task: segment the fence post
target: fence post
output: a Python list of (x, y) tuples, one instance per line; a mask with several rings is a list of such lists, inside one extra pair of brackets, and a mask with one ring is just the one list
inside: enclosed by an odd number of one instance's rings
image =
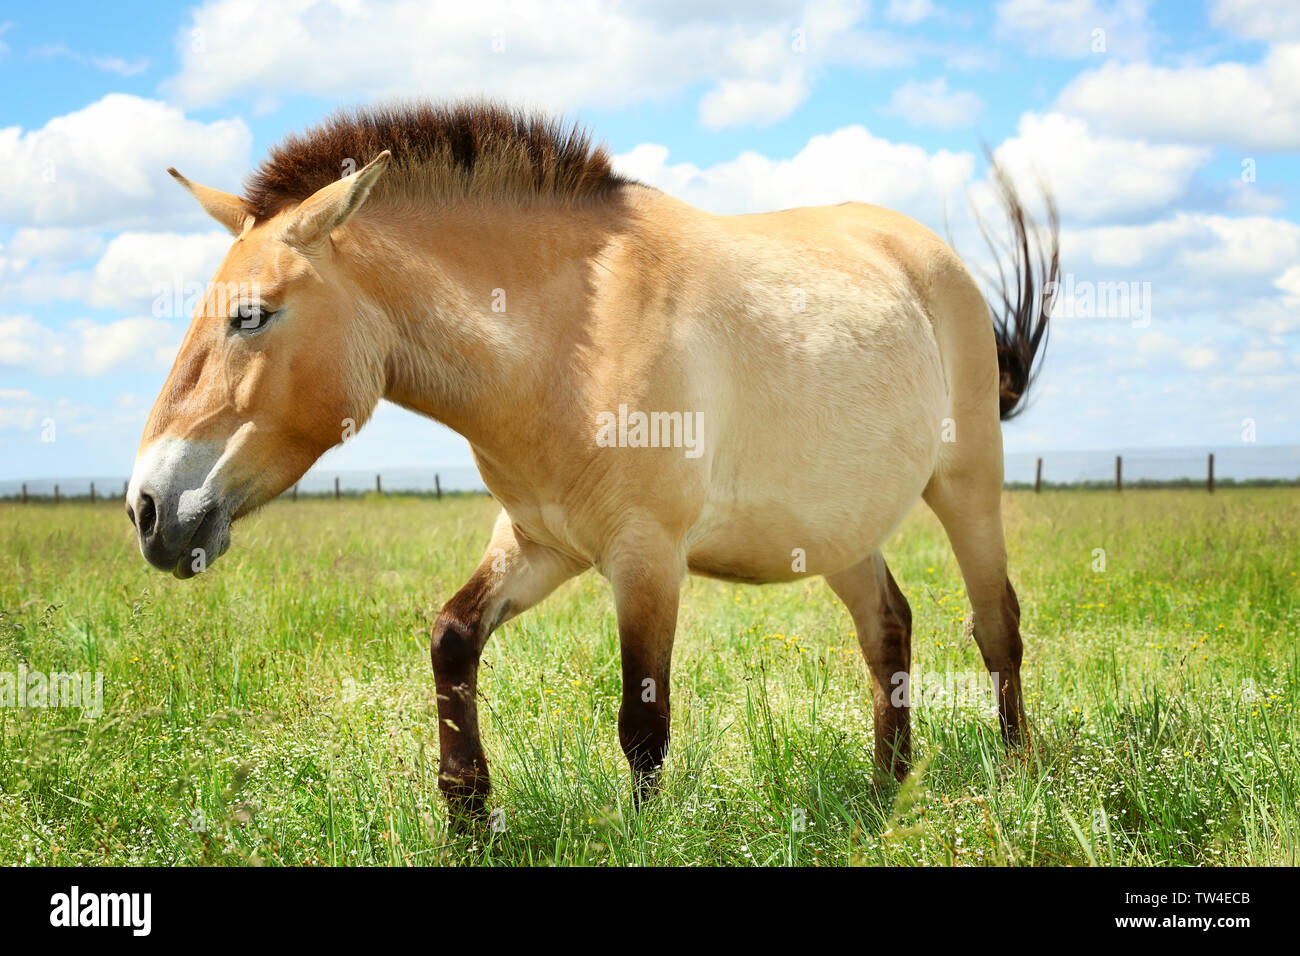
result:
[(381, 478), (380, 474), (376, 474), (376, 491), (378, 494), (382, 494)]
[(1041, 492), (1042, 468), (1042, 458), (1038, 456), (1036, 463), (1036, 473), (1034, 490), (1036, 494)]
[(292, 501), (296, 501), (298, 496), (298, 483), (295, 483), (292, 489), (291, 498)]
[(1214, 491), (1214, 455), (1211, 451), (1208, 456), (1207, 484), (1208, 492), (1212, 494)]
[(21, 500), (23, 504), (27, 504), (28, 498), (27, 483), (22, 483), (21, 496)]
[(55, 484), (53, 489), (53, 493), (54, 503), (58, 504), (60, 500), (60, 494), (59, 485)]
[(1122, 457), (1117, 455), (1115, 461), (1115, 482), (1117, 492), (1122, 490)]
[(334, 482), (334, 496), (337, 501), (340, 497), (340, 487), (339, 478), (340, 477), (336, 476)]
[(95, 485), (93, 481), (90, 484), (90, 503), (95, 504), (96, 498)]
[(441, 499), (442, 493), (439, 475), (435, 473), (435, 493), (437, 499)]
[(122, 494), (123, 498), (126, 498), (128, 491), (129, 481), (123, 481), (123, 490)]

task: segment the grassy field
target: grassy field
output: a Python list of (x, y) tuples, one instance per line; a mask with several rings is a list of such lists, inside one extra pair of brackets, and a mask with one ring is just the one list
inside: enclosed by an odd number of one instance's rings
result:
[[(684, 593), (673, 676), (674, 735), (663, 794), (640, 815), (629, 812), (629, 777), (614, 725), (620, 691), (615, 623), (605, 581), (589, 573), (493, 636), (484, 659), (480, 707), (503, 829), (460, 840), (449, 835), (436, 782), (437, 741), (427, 635), (435, 613), (477, 563), (496, 509), (488, 498), (280, 501), (236, 527), (232, 552), (191, 583), (146, 568), (119, 503), (0, 504), (0, 672), (103, 672), (103, 716), (88, 720), (78, 709), (0, 708), (0, 864), (582, 864), (1199, 865), (1300, 863), (1300, 757), (1296, 749), (1300, 615), (1300, 489), (1277, 490), (1007, 493), (1006, 508), (1013, 577), (1023, 607), (1028, 705), (1038, 748), (1028, 763), (1003, 758), (993, 718), (962, 699), (941, 697), (914, 711), (918, 771), (902, 786), (873, 783), (870, 690), (848, 616), (820, 579), (760, 589), (693, 579)], [(963, 626), (968, 607), (953, 557), (934, 518), (918, 509), (885, 549), (914, 613), (914, 667), (926, 677), (978, 673), (982, 663)]]

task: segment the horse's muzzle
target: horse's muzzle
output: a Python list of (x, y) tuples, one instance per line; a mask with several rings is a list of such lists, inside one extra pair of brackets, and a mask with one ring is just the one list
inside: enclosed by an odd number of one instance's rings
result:
[(143, 487), (127, 500), (126, 512), (136, 529), (141, 553), (149, 563), (160, 570), (172, 572), (178, 578), (187, 579), (202, 571), (228, 548), (230, 523), (219, 504), (212, 504), (200, 511), (169, 506), (167, 500)]
[(208, 479), (220, 450), (193, 443), (167, 442), (151, 448), (137, 462), (126, 496), (126, 512), (136, 530), (141, 553), (151, 565), (184, 580), (203, 571), (228, 548), (230, 541), (230, 513), (221, 494)]

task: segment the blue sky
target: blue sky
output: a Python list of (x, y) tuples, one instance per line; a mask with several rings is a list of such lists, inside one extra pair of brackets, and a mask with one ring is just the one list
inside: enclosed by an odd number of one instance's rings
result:
[[(155, 313), (157, 282), (206, 282), (229, 241), (164, 174), (171, 164), (196, 181), (232, 191), (273, 142), (336, 108), (398, 96), (490, 95), (567, 114), (587, 124), (627, 171), (704, 208), (733, 213), (860, 198), (898, 208), (943, 231), (977, 267), (985, 260), (968, 208), (988, 203), (984, 141), (1027, 188), (1041, 175), (1061, 203), (1064, 265), (1077, 297), (1057, 319), (1032, 409), (1006, 429), (1008, 450), (1239, 444), (1246, 420), (1260, 444), (1300, 443), (1295, 397), (1300, 387), (1300, 7), (1294, 0), (1212, 0), (1206, 4), (1120, 0), (1008, 0), (988, 5), (922, 0), (618, 4), (382, 3), (375, 0), (216, 0), (189, 8), (167, 3), (0, 4), (0, 286), (0, 479), (128, 474), (147, 411), (166, 374), (188, 317)], [(457, 435), (386, 406), (358, 438), (327, 456), (326, 467), (372, 469), (468, 464), (468, 450)]]

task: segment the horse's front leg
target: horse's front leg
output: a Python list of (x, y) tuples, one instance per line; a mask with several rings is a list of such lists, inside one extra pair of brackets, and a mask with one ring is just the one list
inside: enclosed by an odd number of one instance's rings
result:
[(657, 530), (626, 536), (606, 570), (613, 588), (618, 621), (622, 663), (623, 690), (618, 722), (620, 743), (632, 770), (635, 802), (638, 806), (653, 790), (670, 741), (670, 668), (681, 584), (685, 574), (684, 547)]
[(540, 601), (565, 580), (584, 569), (582, 564), (520, 536), (502, 511), (485, 555), (470, 579), (443, 607), (432, 628), (431, 655), (436, 685), (440, 751), (439, 786), (447, 800), (453, 825), (459, 827), (484, 815), (490, 784), (487, 760), (481, 743), (477, 712), (477, 674), (482, 650), (493, 629)]

